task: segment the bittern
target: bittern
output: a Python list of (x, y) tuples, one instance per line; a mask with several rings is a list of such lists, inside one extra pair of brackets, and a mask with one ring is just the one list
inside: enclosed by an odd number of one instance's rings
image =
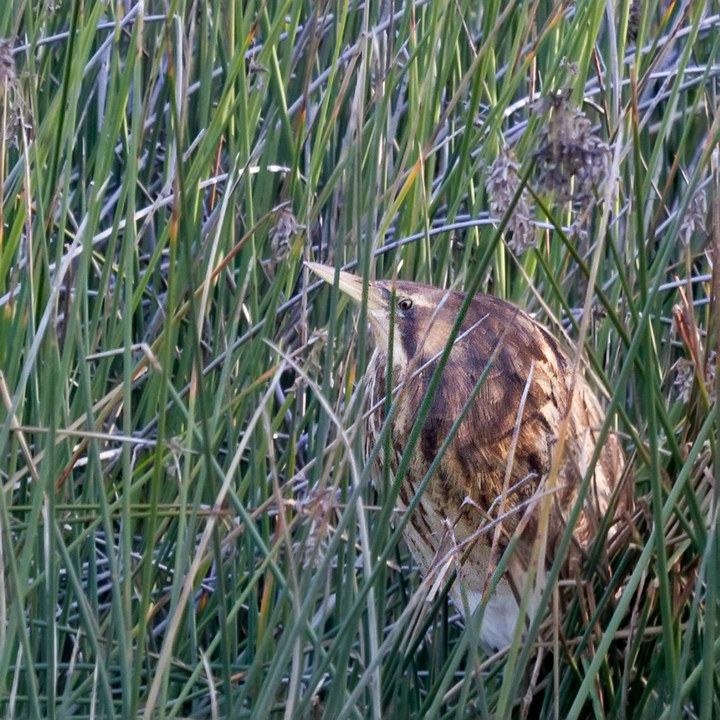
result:
[[(512, 303), (478, 293), (471, 300), (433, 394), (399, 492), (397, 508), (406, 510), (444, 445), (444, 451), (403, 531), (422, 576), (433, 580), (444, 567), (459, 567), (450, 594), (461, 614), (475, 609), (489, 590), (489, 580), (510, 541), (515, 538), (504, 573), (487, 600), (480, 631), (480, 642), (491, 651), (509, 646), (519, 621), (521, 601), (539, 533), (544, 539), (527, 600), (523, 624), (535, 616), (546, 567), (553, 558), (588, 471), (605, 417), (601, 404), (581, 374), (573, 372), (571, 357), (549, 331)], [(385, 418), (389, 344), (392, 337), (392, 399), (397, 405), (390, 428), (391, 457), (380, 457), (395, 474), (429, 387), (466, 295), (414, 282), (378, 280), (367, 283), (367, 312), (376, 348), (368, 370), (373, 408), (367, 423), (370, 446), (376, 442)], [(569, 555), (580, 559), (599, 529), (625, 465), (624, 453), (615, 433), (606, 434), (573, 529)], [(360, 304), (363, 296), (363, 279), (341, 270), (338, 280), (339, 289)], [(328, 283), (334, 283), (335, 268), (308, 262), (308, 267)], [(567, 413), (563, 443), (559, 442), (559, 431)], [(565, 561), (563, 573), (571, 575), (570, 563)], [(562, 447), (562, 454), (553, 465), (554, 453)]]

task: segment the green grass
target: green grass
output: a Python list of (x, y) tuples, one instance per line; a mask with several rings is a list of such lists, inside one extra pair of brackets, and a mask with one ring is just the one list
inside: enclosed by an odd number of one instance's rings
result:
[[(531, 638), (490, 659), (477, 646), (477, 618), (464, 626), (442, 593), (427, 601), (388, 499), (391, 480), (365, 462), (362, 377), (370, 352), (364, 319), (330, 288), (319, 287), (302, 267), (303, 258), (354, 267), (359, 274), (479, 288), (521, 304), (574, 348), (580, 343), (592, 383), (607, 400), (609, 430), (623, 433), (638, 504), (629, 534), (612, 552), (613, 583), (595, 582), (596, 612), (571, 596), (558, 636), (567, 642), (539, 674), (541, 718), (714, 718), (720, 716), (720, 559), (717, 386), (717, 279), (712, 275), (720, 225), (718, 3), (490, 2), (345, 3), (305, 1), (93, 3), (17, 1), (0, 6), (0, 121), (0, 483), (0, 716), (10, 718), (481, 718), (518, 716), (536, 655)], [(512, 152), (517, 166), (492, 198), (487, 189), (498, 157)], [(523, 214), (534, 245), (517, 255), (513, 228)]]

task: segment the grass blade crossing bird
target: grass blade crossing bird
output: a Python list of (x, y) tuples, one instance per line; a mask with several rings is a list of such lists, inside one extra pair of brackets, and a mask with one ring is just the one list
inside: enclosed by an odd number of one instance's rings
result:
[[(514, 534), (518, 535), (506, 571), (486, 605), (479, 640), (490, 651), (510, 645), (519, 617), (519, 609), (534, 542), (540, 530), (540, 497), (549, 496), (550, 508), (546, 534), (546, 562), (552, 561), (596, 446), (596, 438), (604, 420), (603, 408), (585, 380), (578, 375), (571, 395), (572, 364), (568, 354), (549, 332), (519, 308), (501, 299), (479, 294), (472, 298), (438, 383), (399, 492), (398, 508), (407, 508), (467, 401), (477, 390), (405, 527), (405, 538), (424, 578), (438, 569), (455, 552), (464, 559), (450, 593), (459, 611), (476, 609), (486, 591), (489, 576)], [(385, 418), (389, 341), (392, 333), (392, 387), (398, 387), (397, 408), (391, 430), (391, 457), (387, 460), (395, 474), (435, 368), (458, 316), (466, 294), (412, 282), (378, 280), (367, 283), (367, 312), (376, 347), (368, 372), (374, 411), (368, 418), (368, 441), (375, 443)], [(606, 435), (573, 535), (570, 553), (578, 557), (594, 538), (625, 466), (624, 453), (615, 434)], [(569, 413), (563, 453), (554, 487), (545, 488), (564, 413)], [(341, 270), (338, 281), (340, 290), (361, 304), (364, 280)], [(335, 268), (307, 262), (308, 268), (331, 285), (335, 280)], [(534, 615), (541, 586), (533, 592), (526, 619)]]

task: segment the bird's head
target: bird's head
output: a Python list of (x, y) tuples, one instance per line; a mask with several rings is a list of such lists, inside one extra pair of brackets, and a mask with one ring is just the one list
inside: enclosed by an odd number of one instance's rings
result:
[[(386, 354), (392, 327), (393, 347), (393, 362), (395, 366), (405, 367), (419, 352), (425, 359), (442, 352), (453, 325), (463, 297), (460, 293), (446, 291), (420, 283), (386, 280), (368, 281), (367, 296), (367, 312), (377, 347), (382, 352)], [(338, 288), (360, 306), (363, 296), (363, 278), (344, 271), (339, 271)], [(335, 268), (318, 263), (306, 262), (307, 267), (332, 286), (335, 279)]]

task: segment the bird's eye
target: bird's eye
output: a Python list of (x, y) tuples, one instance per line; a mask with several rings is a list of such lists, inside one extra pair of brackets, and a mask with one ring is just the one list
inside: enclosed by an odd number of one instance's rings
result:
[(413, 305), (413, 301), (409, 298), (403, 298), (398, 301), (398, 308), (402, 311), (407, 311), (411, 309)]

